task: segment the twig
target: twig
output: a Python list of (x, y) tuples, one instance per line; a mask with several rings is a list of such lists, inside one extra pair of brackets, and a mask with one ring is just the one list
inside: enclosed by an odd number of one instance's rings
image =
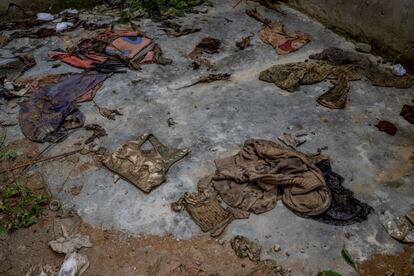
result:
[(53, 156), (44, 158), (43, 159), (35, 160), (31, 162), (13, 167), (2, 171), (0, 171), (0, 175), (1, 174), (19, 169), (24, 167), (33, 165), (37, 163), (43, 162), (55, 159), (69, 156), (80, 152), (83, 149), (79, 149), (77, 150), (76, 150)]

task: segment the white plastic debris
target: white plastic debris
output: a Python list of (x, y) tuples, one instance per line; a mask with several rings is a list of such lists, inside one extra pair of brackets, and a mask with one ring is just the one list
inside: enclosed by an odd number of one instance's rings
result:
[(403, 65), (399, 64), (395, 64), (391, 66), (392, 73), (397, 76), (401, 77), (405, 75), (407, 72)]
[(60, 22), (56, 24), (56, 31), (59, 32), (63, 31), (73, 26), (73, 23), (69, 22)]
[(66, 9), (59, 13), (61, 14), (66, 13), (77, 14), (80, 12), (76, 9), (75, 9), (70, 8)]
[(89, 267), (89, 263), (88, 258), (84, 255), (75, 252), (71, 254), (66, 256), (64, 261), (58, 274), (58, 276), (81, 276), (88, 268)]
[(50, 21), (54, 19), (53, 15), (52, 15), (49, 13), (37, 13), (37, 19), (43, 21)]

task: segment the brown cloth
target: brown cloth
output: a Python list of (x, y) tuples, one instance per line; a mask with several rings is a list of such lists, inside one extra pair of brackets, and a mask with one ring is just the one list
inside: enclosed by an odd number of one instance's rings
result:
[(9, 62), (5, 64), (0, 65), (0, 79), (5, 78), (6, 78), (10, 81), (12, 81), (16, 79), (23, 74), (23, 73), (36, 65), (36, 62), (34, 58), (31, 54), (22, 54), (13, 59)]
[(385, 120), (381, 120), (375, 125), (378, 129), (380, 131), (387, 133), (388, 135), (395, 136), (395, 135), (397, 132), (397, 128), (394, 124), (390, 122)]
[[(191, 151), (187, 148), (181, 149), (168, 148), (159, 142), (159, 141), (153, 134), (143, 134), (135, 140), (130, 141), (120, 146), (111, 154), (106, 155), (103, 160), (103, 164), (110, 170), (116, 173), (142, 190), (147, 193), (162, 184), (166, 179), (166, 174), (170, 166), (184, 157)], [(148, 140), (154, 148), (150, 150), (141, 150), (142, 145)]]
[(396, 76), (392, 74), (391, 70), (383, 68), (372, 62), (365, 56), (361, 54), (349, 51), (344, 50), (339, 48), (332, 47), (322, 51), (321, 53), (314, 54), (309, 56), (309, 58), (313, 59), (326, 61), (334, 65), (347, 65), (351, 64), (357, 67), (359, 72), (367, 77), (371, 82), (375, 86), (390, 87), (405, 88), (409, 88), (413, 86), (414, 82), (413, 78), (408, 75), (401, 77)]
[(400, 115), (409, 122), (409, 123), (414, 124), (414, 105), (409, 105), (405, 104), (402, 109)]
[(301, 48), (309, 42), (310, 42), (310, 38), (306, 33), (298, 31), (293, 32), (289, 32), (284, 29), (284, 25), (279, 22), (274, 22), (270, 24), (264, 24), (260, 32), (260, 36), (263, 42), (269, 44), (276, 50), (277, 54), (281, 55), (290, 53), (295, 51)]
[(244, 258), (248, 257), (251, 261), (256, 261), (254, 262), (260, 261), (260, 256), (262, 247), (261, 246), (258, 242), (254, 241), (251, 240), (245, 237), (238, 235), (237, 234), (230, 242), (231, 246), (239, 258)]
[(218, 39), (210, 37), (207, 37), (202, 39), (188, 56), (194, 61), (194, 67), (197, 68), (201, 66), (203, 64), (209, 68), (213, 67), (209, 60), (203, 57), (203, 53), (209, 54), (213, 54), (218, 53), (221, 45), (221, 41)]

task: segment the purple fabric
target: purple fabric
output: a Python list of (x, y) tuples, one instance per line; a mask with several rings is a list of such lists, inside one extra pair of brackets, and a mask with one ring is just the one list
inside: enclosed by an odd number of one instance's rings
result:
[(24, 135), (32, 141), (41, 142), (58, 142), (67, 137), (67, 130), (82, 126), (84, 122), (84, 116), (77, 108), (76, 103), (76, 99), (84, 94), (106, 79), (108, 77), (103, 74), (70, 74), (62, 78), (59, 83), (42, 87), (38, 90), (33, 92), (30, 98), (26, 102), (22, 103), (19, 115), (19, 124)]

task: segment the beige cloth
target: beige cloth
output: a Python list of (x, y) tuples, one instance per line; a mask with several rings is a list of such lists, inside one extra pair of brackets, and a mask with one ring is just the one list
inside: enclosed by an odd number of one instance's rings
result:
[(298, 31), (293, 32), (289, 32), (285, 30), (283, 24), (279, 22), (274, 22), (269, 24), (264, 24), (260, 32), (260, 37), (262, 40), (264, 42), (271, 45), (276, 51), (279, 55), (286, 54), (290, 53), (297, 50), (301, 48), (309, 42), (310, 42), (310, 38), (306, 33)]
[[(107, 168), (116, 173), (142, 190), (148, 193), (153, 189), (162, 184), (166, 179), (166, 174), (170, 166), (187, 155), (191, 151), (188, 149), (170, 149), (161, 144), (156, 137), (151, 134), (144, 134), (136, 140), (129, 141), (116, 149), (116, 151), (111, 154), (106, 155), (103, 160), (103, 163)], [(150, 150), (141, 150), (141, 146), (148, 140), (152, 144), (154, 148)]]

